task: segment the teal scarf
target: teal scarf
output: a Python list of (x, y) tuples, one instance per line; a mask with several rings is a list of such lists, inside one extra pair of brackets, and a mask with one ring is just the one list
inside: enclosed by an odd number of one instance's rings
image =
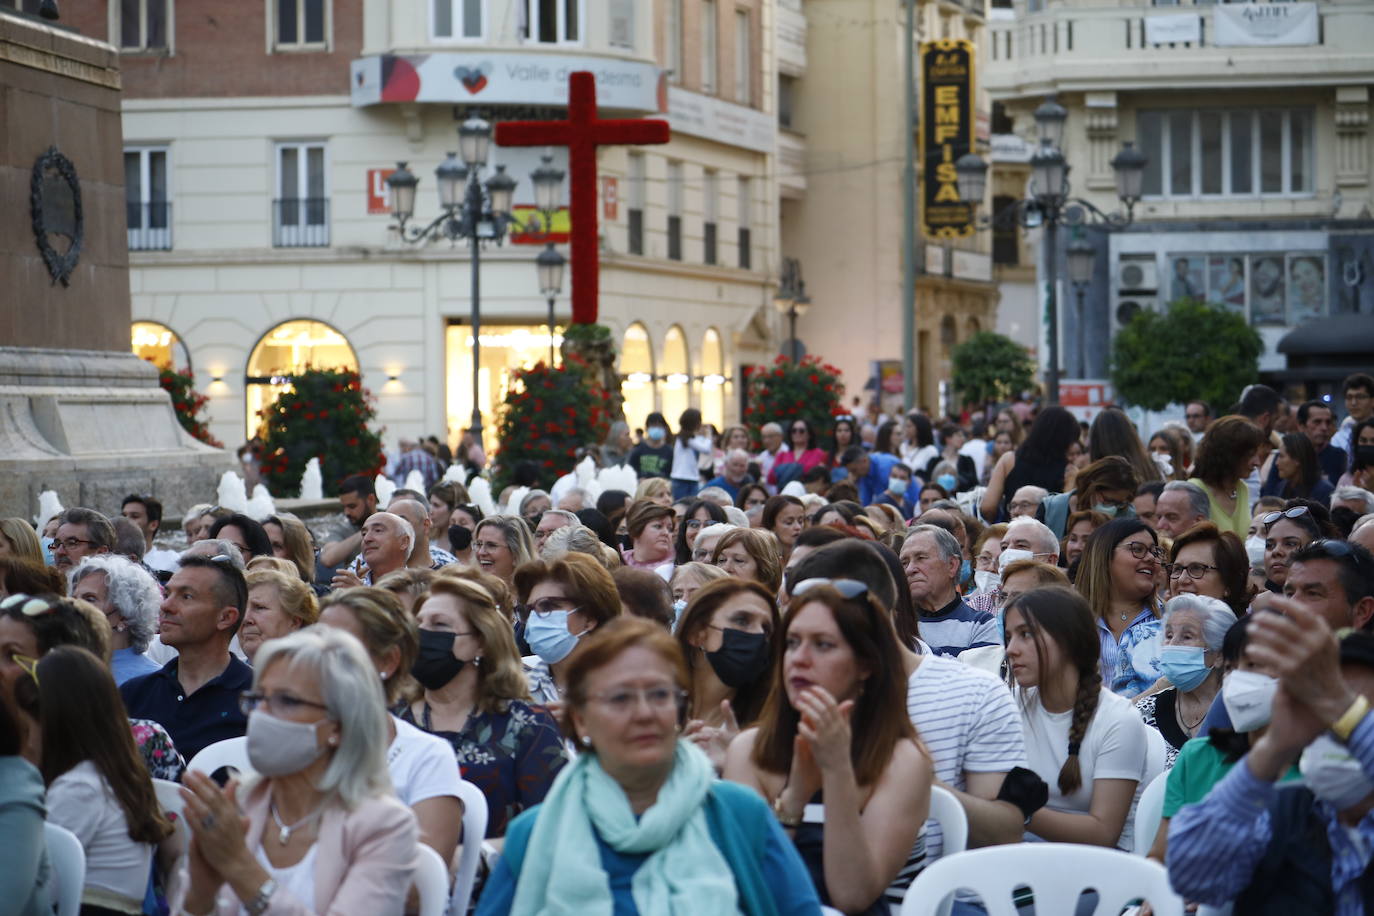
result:
[(613, 903), (607, 876), (600, 863), (596, 836), (622, 854), (650, 854), (632, 878), (632, 895), (641, 916), (684, 916), (702, 913), (738, 913), (738, 897), (730, 866), (711, 839), (704, 808), (716, 772), (703, 753), (686, 741), (677, 742), (674, 765), (654, 804), (636, 820), (623, 789), (603, 770), (595, 754), (585, 753), (560, 773), (544, 799), (526, 849), (511, 910), (512, 916), (535, 916), (539, 914), (612, 914)]

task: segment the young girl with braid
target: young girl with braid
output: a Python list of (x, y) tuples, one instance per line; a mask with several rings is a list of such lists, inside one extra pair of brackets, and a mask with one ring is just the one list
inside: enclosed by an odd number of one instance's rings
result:
[(1129, 701), (1104, 688), (1099, 669), (1099, 645), (1095, 621), (1086, 601), (1074, 590), (1058, 586), (1033, 589), (1012, 599), (1005, 608), (1006, 657), (1016, 682), (1029, 767), (1049, 785), (1049, 801), (1027, 823), (1028, 839), (1120, 847), (1132, 803), (1142, 778), (1147, 745), (1145, 727)]

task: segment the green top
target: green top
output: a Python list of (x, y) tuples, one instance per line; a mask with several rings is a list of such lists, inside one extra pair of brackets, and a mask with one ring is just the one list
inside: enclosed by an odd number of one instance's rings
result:
[(1231, 531), (1243, 542), (1248, 535), (1251, 518), (1250, 502), (1248, 486), (1243, 479), (1236, 482), (1236, 496), (1234, 512), (1228, 515), (1217, 502), (1210, 487), (1199, 478), (1191, 478), (1187, 481), (1201, 487), (1208, 496), (1210, 512), (1210, 520), (1222, 531)]
[[(1167, 776), (1162, 816), (1167, 819), (1175, 816), (1182, 807), (1198, 803), (1204, 800), (1214, 785), (1220, 781), (1236, 763), (1226, 762), (1223, 752), (1206, 738), (1194, 738), (1184, 744)], [(1300, 779), (1302, 775), (1294, 764), (1279, 782), (1285, 782)]]

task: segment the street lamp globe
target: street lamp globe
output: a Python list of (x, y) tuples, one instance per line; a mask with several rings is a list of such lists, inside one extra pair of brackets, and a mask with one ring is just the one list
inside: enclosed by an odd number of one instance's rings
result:
[(467, 119), (458, 128), (460, 155), (469, 169), (484, 167), (487, 160), (492, 134), (491, 125), (483, 119), (474, 116)]
[(506, 173), (504, 165), (496, 165), (494, 175), (485, 183), (490, 202), (491, 211), (496, 214), (508, 215), (511, 211), (513, 195), (517, 182)]
[(541, 165), (530, 175), (534, 187), (536, 208), (543, 213), (550, 213), (559, 208), (562, 182), (565, 172), (552, 166), (553, 156), (546, 154), (541, 157)]
[(1089, 242), (1080, 237), (1073, 240), (1068, 246), (1066, 256), (1067, 266), (1070, 282), (1078, 286), (1083, 286), (1091, 282), (1094, 267), (1095, 255), (1095, 249)]
[(804, 286), (803, 289), (792, 303), (792, 307), (795, 311), (797, 317), (801, 317), (805, 315), (809, 309), (811, 301), (804, 291)]
[(1122, 150), (1110, 161), (1114, 172), (1117, 194), (1120, 200), (1129, 207), (1141, 199), (1142, 193), (1144, 171), (1148, 163), (1148, 157), (1136, 148), (1132, 142), (1125, 141)]
[(468, 175), (468, 169), (458, 160), (455, 152), (449, 152), (446, 159), (436, 168), (435, 173), (441, 207), (445, 210), (450, 210), (458, 206), (462, 197), (462, 190)]
[(392, 215), (402, 224), (413, 215), (416, 191), (419, 180), (407, 167), (407, 162), (397, 162), (397, 169), (385, 180), (391, 192), (391, 205)]
[(1061, 200), (1065, 194), (1068, 166), (1062, 153), (1047, 140), (1042, 139), (1040, 147), (1030, 158), (1031, 179), (1036, 199), (1045, 203)]
[(984, 159), (971, 152), (960, 157), (955, 164), (959, 198), (962, 203), (972, 206), (976, 206), (982, 203), (985, 194), (988, 166)]
[(1048, 97), (1034, 112), (1033, 116), (1037, 127), (1037, 136), (1042, 143), (1048, 141), (1051, 146), (1058, 147), (1062, 145), (1065, 123), (1068, 116), (1067, 110), (1052, 97)]
[(552, 242), (549, 242), (536, 258), (536, 263), (540, 286), (542, 294), (545, 298), (552, 299), (560, 294), (565, 263), (565, 259)]

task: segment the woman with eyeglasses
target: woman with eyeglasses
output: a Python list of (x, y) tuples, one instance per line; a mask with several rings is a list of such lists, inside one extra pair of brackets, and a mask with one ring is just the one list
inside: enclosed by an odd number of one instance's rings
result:
[(699, 499), (689, 506), (683, 518), (678, 525), (675, 540), (675, 564), (691, 563), (694, 544), (698, 534), (703, 527), (715, 523), (723, 523), (727, 520), (723, 509), (716, 503)]
[(1248, 579), (1249, 563), (1244, 546), (1234, 534), (1220, 531), (1208, 521), (1194, 526), (1173, 540), (1166, 569), (1170, 578), (1169, 594), (1171, 598), (1186, 594), (1206, 596), (1223, 601), (1237, 617), (1245, 615), (1251, 597)]
[(483, 519), (477, 523), (473, 535), (472, 551), (476, 567), (481, 571), (495, 576), (510, 586), (517, 567), (534, 559), (535, 552), (531, 530), (519, 517), (512, 515), (495, 515)]
[(1184, 594), (1167, 601), (1162, 618), (1160, 668), (1169, 686), (1139, 697), (1134, 704), (1144, 723), (1162, 733), (1166, 748), (1165, 770), (1170, 768), (1184, 743), (1198, 735), (1200, 727), (1220, 689), (1222, 669), (1220, 651), (1226, 634), (1237, 618), (1230, 608), (1218, 599), (1196, 594)]
[(541, 800), (567, 756), (552, 715), (533, 706), (510, 624), (490, 592), (478, 582), (453, 576), (437, 576), (416, 618), (419, 640), (417, 659), (410, 672), (423, 688), (423, 694), (399, 713), (401, 719), (447, 741), (453, 748), (465, 779), (481, 788), (488, 801), (489, 813), (486, 837), (502, 837), (510, 817)]
[(1049, 785), (1049, 801), (1026, 822), (1027, 833), (1044, 840), (1121, 848), (1133, 799), (1146, 774), (1144, 764), (1148, 743), (1144, 725), (1127, 700), (1107, 689), (1100, 676), (1093, 614), (1085, 600), (1070, 588), (1041, 586), (1009, 600), (1004, 611), (1006, 657), (1016, 684), (1029, 767)]
[(790, 586), (790, 602), (778, 637), (772, 687), (757, 726), (741, 733), (729, 746), (723, 776), (756, 789), (771, 805), (806, 863), (822, 902), (850, 914), (888, 914), (884, 893), (907, 862), (928, 810), (934, 769), (906, 715), (907, 675), (890, 616), (860, 581), (807, 579)]
[(551, 562), (537, 561), (521, 567), (515, 578), (515, 589), (525, 621), (525, 635), (533, 655), (523, 661), (535, 703), (552, 706), (562, 699), (564, 676), (567, 664), (583, 637), (622, 613), (622, 603), (614, 579), (602, 564), (588, 555), (568, 553)]
[(800, 475), (817, 467), (826, 468), (829, 463), (829, 454), (818, 446), (815, 434), (809, 421), (801, 416), (790, 421), (786, 426), (787, 445), (777, 455), (768, 478), (770, 484), (777, 485), (781, 483), (778, 477), (779, 470), (788, 465), (797, 465), (796, 469), (788, 473), (787, 479), (798, 479)]
[(1096, 624), (1100, 645), (1100, 669), (1102, 682), (1113, 692), (1129, 698), (1137, 695), (1154, 685), (1160, 679), (1159, 658), (1159, 606), (1156, 596), (1156, 582), (1164, 555), (1153, 529), (1137, 518), (1114, 519), (1090, 535), (1079, 563), (1075, 586), (1086, 600)]
[(582, 751), (576, 761), (562, 771), (543, 803), (512, 821), (501, 854), (478, 904), (477, 916), (502, 916), (509, 913), (668, 913), (819, 914), (819, 905), (803, 865), (765, 804), (746, 788), (718, 780), (709, 760), (677, 732), (689, 676), (679, 646), (662, 628), (642, 619), (623, 617), (592, 635), (569, 669), (566, 732)]
[(1243, 537), (1250, 524), (1250, 506), (1252, 497), (1246, 481), (1253, 469), (1260, 465), (1260, 446), (1266, 441), (1261, 429), (1242, 416), (1224, 416), (1209, 424), (1197, 450), (1190, 482), (1202, 487), (1208, 493), (1211, 521), (1220, 529)]
[(362, 644), (346, 631), (316, 625), (263, 645), (251, 690), (240, 701), (248, 716), (247, 755), (260, 780), (221, 788), (205, 774), (189, 770), (183, 785), (184, 816), (192, 835), (182, 899), (173, 911), (190, 914), (289, 913), (403, 913), (417, 853), (418, 833), (414, 814), (395, 797), (387, 763), (387, 718), (381, 684)]

